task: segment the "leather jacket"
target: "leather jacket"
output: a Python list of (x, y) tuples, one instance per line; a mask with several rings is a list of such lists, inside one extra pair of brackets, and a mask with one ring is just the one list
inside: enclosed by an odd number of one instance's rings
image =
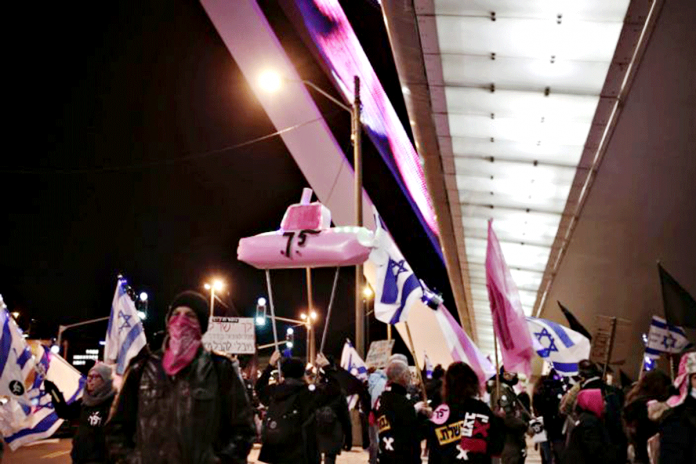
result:
[(116, 463), (143, 464), (204, 464), (221, 463), (238, 464), (245, 463), (255, 436), (252, 412), (244, 387), (231, 360), (223, 356), (200, 349), (191, 364), (174, 376), (168, 376), (163, 369), (161, 351), (149, 355), (135, 362), (129, 369), (107, 425), (107, 444), (111, 460)]

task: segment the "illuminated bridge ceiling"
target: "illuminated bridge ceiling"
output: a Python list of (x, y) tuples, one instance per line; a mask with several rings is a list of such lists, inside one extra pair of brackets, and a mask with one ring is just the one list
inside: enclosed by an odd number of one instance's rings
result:
[[(652, 2), (621, 0), (411, 0), (383, 0), (385, 19), (390, 32), (404, 94), (431, 183), (434, 177), (441, 176), (447, 190), (447, 212), (436, 202), (437, 213), (452, 215), (454, 243), (442, 245), (457, 254), (466, 294), (466, 307), (479, 347), (490, 354), (493, 350), (493, 330), (485, 279), (486, 223), (491, 219), (519, 292), (525, 314), (532, 315), (542, 305), (602, 156), (604, 140), (618, 114), (620, 94), (625, 88)], [(441, 172), (428, 171), (427, 158), (435, 151), (439, 152)], [(428, 154), (427, 133), (429, 123), (436, 136), (436, 145)], [(409, 23), (418, 36), (409, 38)]]

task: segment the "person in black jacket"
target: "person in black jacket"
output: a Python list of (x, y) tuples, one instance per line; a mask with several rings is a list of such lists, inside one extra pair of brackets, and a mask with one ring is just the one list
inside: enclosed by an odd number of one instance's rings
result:
[(604, 421), (605, 411), (603, 393), (601, 389), (586, 389), (579, 392), (576, 403), (576, 414), (578, 418), (570, 435), (567, 447), (563, 457), (563, 464), (622, 464), (626, 461), (620, 456), (626, 452), (621, 450), (622, 444), (613, 442)]
[(340, 454), (342, 449), (349, 451), (352, 447), (352, 427), (348, 405), (345, 395), (341, 392), (338, 392), (330, 403), (320, 408), (316, 411), (317, 433), (317, 439), (319, 451), (324, 455), (324, 464), (336, 464), (336, 456)]
[(67, 404), (63, 395), (54, 383), (48, 380), (44, 381), (45, 389), (51, 396), (54, 409), (59, 418), (70, 421), (79, 420), (77, 431), (73, 439), (73, 447), (70, 455), (74, 464), (94, 464), (107, 462), (107, 453), (104, 430), (114, 398), (116, 392), (113, 385), (111, 368), (103, 363), (97, 363), (88, 373), (87, 380), (82, 398)]
[(256, 391), (261, 402), (268, 407), (263, 421), (262, 436), (262, 446), (259, 456), (259, 461), (275, 464), (318, 464), (321, 458), (317, 444), (315, 411), (326, 405), (340, 393), (340, 388), (332, 373), (332, 368), (321, 354), (317, 358), (316, 365), (325, 370), (327, 383), (320, 385), (309, 384), (304, 380), (305, 364), (298, 358), (284, 359), (281, 364), (282, 382), (269, 385), (271, 375), (282, 355), (277, 350), (271, 357), (269, 364), (256, 383)]
[(407, 388), (411, 381), (411, 375), (408, 365), (399, 359), (391, 362), (386, 368), (387, 382), (386, 390), (381, 394), (376, 407), (376, 421), (379, 434), (379, 449), (378, 460), (379, 464), (421, 464), (421, 441), (424, 437), (427, 416), (433, 412), (422, 403), (414, 404), (407, 396)]
[(668, 374), (656, 369), (644, 374), (636, 386), (628, 393), (625, 406), (622, 412), (623, 419), (628, 439), (634, 450), (634, 464), (649, 464), (649, 459), (647, 441), (658, 432), (658, 425), (649, 419), (647, 404), (651, 401), (666, 401), (671, 395), (671, 380)]
[(559, 413), (560, 402), (564, 392), (563, 383), (552, 374), (541, 376), (535, 384), (533, 391), (532, 403), (535, 416), (543, 418), (544, 426), (547, 436), (547, 441), (541, 444), (542, 464), (560, 464), (560, 458), (563, 452), (564, 444), (563, 428), (564, 418)]
[(143, 356), (129, 366), (106, 428), (106, 436), (111, 462), (118, 464), (134, 463), (143, 464), (245, 464), (255, 436), (251, 408), (244, 387), (232, 360), (226, 356), (208, 351), (202, 345), (202, 335), (207, 329), (210, 314), (207, 299), (196, 292), (184, 292), (174, 299), (167, 317), (167, 336), (162, 350)]
[(660, 423), (660, 446), (659, 463), (664, 464), (693, 464), (696, 460), (696, 352), (691, 352), (682, 356), (679, 368), (679, 374), (675, 380), (675, 387), (679, 390), (678, 394), (669, 399), (668, 403), (672, 408), (665, 412)]
[(499, 456), (502, 451), (505, 440), (505, 432), (502, 421), (499, 417), (495, 416), (486, 404), (478, 399), (480, 391), (480, 383), (476, 374), (468, 364), (456, 362), (450, 365), (446, 373), (443, 389), (443, 397), (444, 403), (435, 409), (428, 425), (429, 464), (452, 464), (457, 463), (490, 464), (493, 456)]

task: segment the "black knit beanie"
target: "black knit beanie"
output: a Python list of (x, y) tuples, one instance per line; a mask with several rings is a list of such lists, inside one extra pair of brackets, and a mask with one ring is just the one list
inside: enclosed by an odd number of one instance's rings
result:
[(304, 376), (305, 372), (305, 364), (301, 359), (294, 357), (291, 358), (282, 360), (281, 365), (281, 370), (284, 377), (289, 378), (300, 379)]
[(201, 332), (203, 335), (207, 331), (210, 314), (210, 309), (208, 301), (204, 296), (197, 292), (193, 291), (185, 291), (176, 296), (170, 305), (168, 313), (165, 322), (168, 322), (174, 310), (179, 307), (188, 307), (196, 314), (201, 328)]

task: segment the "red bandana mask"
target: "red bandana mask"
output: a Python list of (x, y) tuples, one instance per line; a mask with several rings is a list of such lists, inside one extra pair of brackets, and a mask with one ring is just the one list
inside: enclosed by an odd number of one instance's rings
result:
[(168, 331), (169, 337), (163, 359), (163, 366), (166, 373), (171, 376), (175, 375), (191, 363), (202, 343), (201, 341), (202, 337), (200, 325), (197, 319), (193, 319), (182, 314), (171, 317), (168, 323)]

